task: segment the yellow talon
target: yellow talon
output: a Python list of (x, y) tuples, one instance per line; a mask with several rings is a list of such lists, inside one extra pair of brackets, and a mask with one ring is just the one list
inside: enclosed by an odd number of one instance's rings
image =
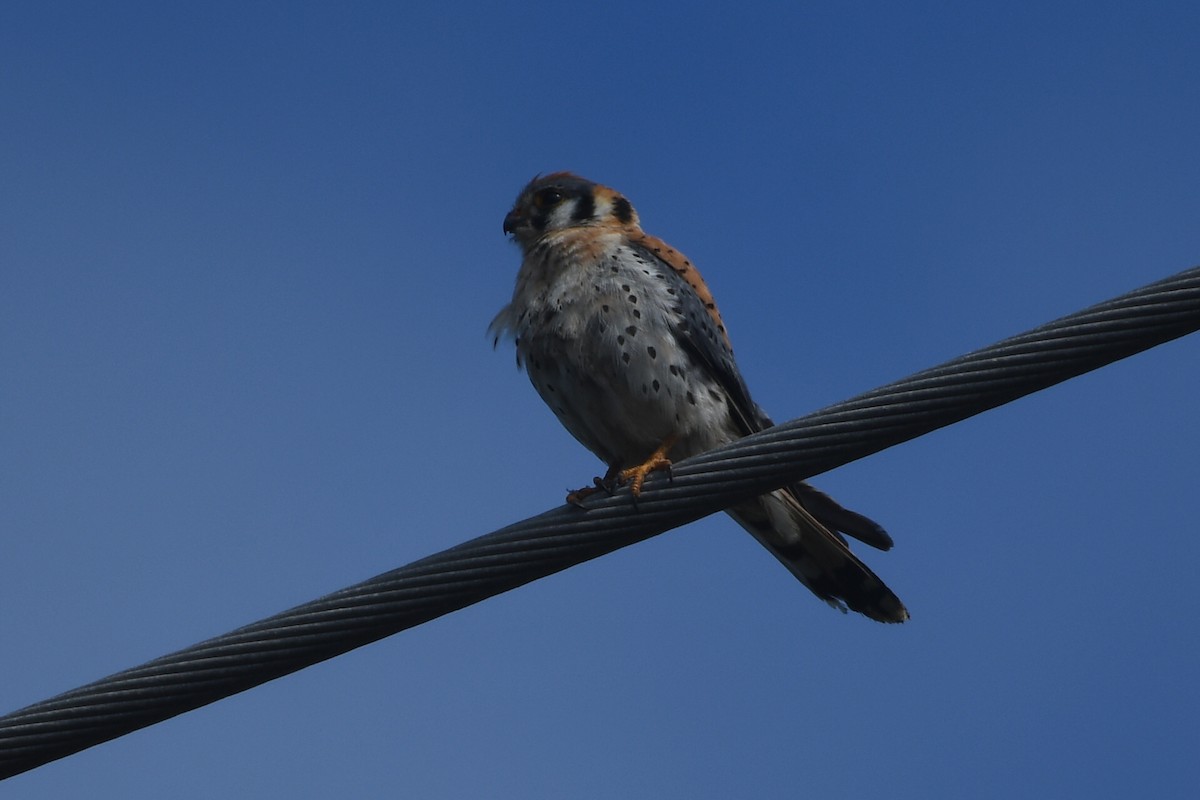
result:
[(617, 486), (628, 484), (635, 500), (640, 496), (646, 476), (655, 471), (670, 471), (672, 464), (667, 454), (678, 437), (672, 436), (665, 441), (641, 464), (618, 471), (616, 467), (610, 467), (603, 478), (597, 477), (593, 479), (594, 486), (585, 487), (569, 492), (566, 497), (566, 503), (582, 507), (585, 499), (601, 491), (612, 495)]
[(667, 454), (677, 438), (672, 435), (641, 464), (622, 470), (617, 477), (620, 484), (628, 483), (632, 494), (636, 498), (640, 495), (644, 481), (647, 475), (654, 471), (669, 471), (673, 463), (667, 458)]

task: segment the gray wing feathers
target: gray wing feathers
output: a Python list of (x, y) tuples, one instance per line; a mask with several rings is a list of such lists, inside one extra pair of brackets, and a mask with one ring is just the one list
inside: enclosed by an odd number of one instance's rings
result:
[[(883, 550), (891, 548), (893, 539), (877, 523), (862, 515), (846, 509), (824, 493), (805, 483), (798, 483), (727, 510), (730, 515), (789, 569), (806, 587), (835, 607), (854, 610), (881, 622), (902, 622), (910, 616), (900, 600), (878, 577), (849, 550), (841, 533)], [(648, 249), (638, 248), (642, 257), (662, 262), (669, 279), (675, 280), (677, 304), (673, 332), (688, 354), (720, 384), (728, 398), (730, 414), (743, 436), (772, 427), (773, 421), (753, 402), (723, 334), (717, 330), (704, 305), (688, 284)]]

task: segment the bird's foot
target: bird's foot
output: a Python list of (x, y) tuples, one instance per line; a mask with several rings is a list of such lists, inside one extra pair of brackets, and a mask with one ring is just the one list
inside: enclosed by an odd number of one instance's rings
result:
[(611, 496), (618, 485), (619, 476), (616, 468), (610, 468), (604, 477), (593, 477), (593, 486), (585, 487), (569, 492), (566, 497), (566, 503), (582, 507), (583, 500), (602, 491)]
[(566, 497), (566, 503), (582, 507), (584, 500), (600, 492), (604, 492), (611, 496), (619, 486), (628, 485), (635, 503), (640, 495), (646, 478), (653, 471), (665, 471), (670, 475), (672, 463), (667, 456), (677, 437), (670, 437), (641, 464), (621, 470), (616, 467), (610, 467), (603, 478), (595, 477), (592, 486), (585, 487), (569, 492)]
[(675, 442), (675, 437), (670, 437), (641, 464), (623, 470), (617, 474), (617, 482), (622, 485), (628, 484), (635, 501), (640, 496), (643, 484), (647, 475), (655, 471), (665, 471), (670, 474), (672, 463), (667, 457), (668, 452)]

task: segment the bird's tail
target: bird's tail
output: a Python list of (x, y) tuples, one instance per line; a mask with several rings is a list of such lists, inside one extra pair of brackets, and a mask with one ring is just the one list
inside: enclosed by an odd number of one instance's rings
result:
[(890, 548), (891, 540), (881, 527), (867, 518), (843, 508), (830, 498), (807, 484), (797, 484), (754, 499), (728, 510), (730, 515), (788, 568), (790, 572), (815, 594), (836, 608), (853, 610), (879, 622), (904, 622), (909, 615), (902, 602), (870, 569), (853, 554), (838, 531), (846, 533), (881, 549)]

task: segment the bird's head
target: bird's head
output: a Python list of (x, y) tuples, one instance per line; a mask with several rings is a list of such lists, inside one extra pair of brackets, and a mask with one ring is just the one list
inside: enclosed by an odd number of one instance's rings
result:
[(547, 175), (535, 177), (522, 191), (504, 221), (504, 232), (513, 236), (523, 247), (527, 247), (549, 232), (571, 228), (607, 226), (638, 229), (638, 217), (630, 202), (615, 190), (568, 172), (558, 172)]

